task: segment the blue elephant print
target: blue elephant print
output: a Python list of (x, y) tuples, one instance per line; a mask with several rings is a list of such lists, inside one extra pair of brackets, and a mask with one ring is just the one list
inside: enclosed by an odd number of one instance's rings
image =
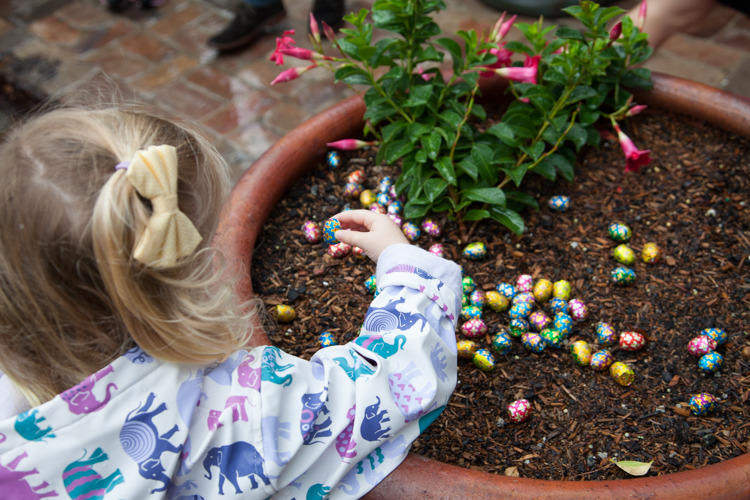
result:
[(442, 382), (446, 382), (448, 380), (448, 376), (445, 372), (445, 368), (447, 368), (446, 356), (443, 355), (443, 348), (440, 344), (436, 344), (431, 348), (430, 358), (434, 369), (438, 377)]
[(325, 486), (320, 483), (312, 486), (308, 491), (306, 496), (306, 500), (324, 500), (327, 498), (331, 488), (330, 486)]
[(381, 439), (388, 439), (389, 435), (387, 433), (391, 430), (390, 426), (384, 429), (380, 426), (384, 423), (391, 421), (385, 409), (379, 412), (381, 401), (377, 395), (377, 403), (367, 406), (365, 410), (364, 418), (361, 425), (360, 432), (364, 439), (370, 441), (378, 441)]
[(420, 332), (427, 324), (427, 320), (421, 313), (402, 312), (397, 309), (397, 306), (404, 303), (406, 299), (402, 296), (397, 299), (392, 300), (382, 307), (369, 307), (365, 317), (364, 326), (364, 330), (375, 332), (390, 332), (396, 330), (404, 331), (411, 329), (416, 323), (423, 322), (420, 326)]
[(139, 466), (139, 472), (142, 477), (164, 483), (161, 487), (150, 491), (152, 493), (166, 490), (170, 482), (170, 478), (165, 473), (161, 460), (161, 454), (165, 452), (180, 453), (183, 445), (173, 445), (168, 441), (180, 428), (176, 425), (165, 433), (160, 435), (159, 431), (153, 421), (154, 417), (167, 410), (166, 403), (161, 403), (152, 411), (148, 411), (156, 398), (155, 393), (150, 393), (145, 404), (137, 408), (129, 413), (119, 435), (120, 442), (124, 450)]
[(134, 364), (149, 364), (154, 361), (154, 358), (137, 346), (137, 347), (131, 349), (125, 353), (124, 357), (129, 360)]
[(353, 342), (370, 351), (379, 355), (384, 358), (387, 358), (397, 353), (400, 348), (402, 350), (407, 341), (406, 335), (397, 335), (394, 340), (393, 344), (386, 343), (381, 335), (361, 335)]
[(264, 472), (264, 460), (253, 445), (246, 442), (238, 441), (229, 445), (213, 448), (208, 451), (202, 465), (207, 473), (206, 478), (212, 480), (211, 468), (215, 466), (219, 468), (219, 495), (224, 495), (223, 488), (225, 478), (233, 485), (237, 494), (242, 493), (237, 480), (241, 477), (249, 477), (252, 489), (260, 487), (254, 476), (258, 476), (267, 486), (271, 482)]
[(269, 381), (275, 384), (285, 387), (289, 386), (292, 382), (292, 375), (290, 374), (283, 377), (279, 376), (276, 372), (281, 372), (293, 368), (294, 364), (280, 365), (279, 363), (281, 356), (281, 351), (275, 347), (266, 347), (263, 352), (262, 357), (262, 368), (261, 375), (262, 381)]
[(320, 414), (327, 416), (330, 412), (326, 406), (328, 390), (326, 386), (320, 393), (310, 393), (302, 395), (302, 402), (303, 408), (301, 414), (300, 428), (303, 439), (303, 445), (309, 445), (323, 442), (314, 440), (317, 438), (328, 437), (332, 436), (331, 430), (326, 429), (332, 425), (332, 420), (329, 416), (322, 422), (318, 422)]
[(37, 409), (33, 409), (20, 414), (16, 417), (16, 421), (14, 425), (15, 430), (25, 439), (31, 441), (44, 441), (45, 438), (56, 438), (55, 434), (52, 434), (52, 428), (50, 427), (43, 429), (38, 425), (47, 419), (41, 416), (37, 417), (38, 411)]
[(97, 448), (87, 460), (85, 451), (81, 458), (69, 464), (64, 470), (62, 476), (65, 487), (69, 497), (73, 500), (101, 500), (118, 485), (124, 483), (124, 478), (119, 469), (116, 470), (105, 479), (91, 467), (94, 465), (106, 461), (110, 458), (101, 448)]
[(337, 363), (347, 374), (351, 380), (355, 381), (362, 376), (369, 376), (375, 373), (375, 370), (366, 364), (358, 353), (352, 349), (348, 349), (353, 361), (350, 365), (349, 359), (343, 357), (333, 358), (333, 361)]

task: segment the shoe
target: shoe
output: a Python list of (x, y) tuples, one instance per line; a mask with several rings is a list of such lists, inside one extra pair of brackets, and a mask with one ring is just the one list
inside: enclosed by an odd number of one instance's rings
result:
[(236, 49), (251, 43), (267, 28), (279, 22), (286, 16), (286, 12), (281, 1), (272, 5), (260, 7), (242, 1), (237, 7), (233, 21), (222, 31), (208, 40), (208, 45), (224, 51)]
[(107, 6), (110, 10), (115, 11), (122, 11), (126, 9), (126, 8), (132, 4), (131, 0), (100, 0), (103, 5)]
[(318, 23), (320, 32), (323, 33), (322, 21), (329, 25), (332, 29), (337, 30), (343, 24), (344, 8), (344, 0), (315, 0), (313, 6), (312, 13)]

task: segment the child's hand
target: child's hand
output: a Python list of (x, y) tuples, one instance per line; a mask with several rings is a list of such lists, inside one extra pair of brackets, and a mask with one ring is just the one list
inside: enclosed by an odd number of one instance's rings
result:
[(380, 254), (388, 247), (395, 244), (410, 244), (401, 230), (388, 216), (367, 210), (349, 210), (333, 216), (341, 223), (342, 230), (336, 232), (335, 237), (341, 242), (362, 248), (368, 257), (376, 262)]

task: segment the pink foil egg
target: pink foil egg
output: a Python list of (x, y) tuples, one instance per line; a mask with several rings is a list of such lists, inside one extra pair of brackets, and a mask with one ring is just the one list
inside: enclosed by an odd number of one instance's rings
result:
[(531, 410), (531, 406), (528, 400), (523, 399), (515, 401), (509, 405), (507, 410), (509, 415), (510, 420), (515, 423), (520, 423), (526, 420), (530, 416)]
[(702, 335), (692, 339), (688, 344), (688, 350), (691, 355), (695, 356), (700, 357), (711, 352), (715, 350), (717, 346), (717, 342), (713, 339), (707, 336), (702, 336)]
[(619, 345), (621, 350), (628, 351), (637, 351), (643, 348), (646, 344), (646, 340), (644, 336), (637, 332), (631, 332), (623, 332), (620, 336)]
[(366, 179), (366, 175), (364, 171), (360, 170), (357, 170), (349, 174), (348, 179), (347, 179), (349, 183), (361, 184), (365, 184), (364, 183)]
[(370, 211), (371, 211), (382, 214), (386, 214), (387, 213), (387, 209), (382, 205), (378, 203), (373, 203), (368, 207)]
[(309, 220), (304, 223), (302, 227), (302, 231), (304, 232), (305, 238), (308, 242), (313, 244), (319, 242), (321, 238), (321, 231), (319, 226), (316, 222)]
[(330, 245), (328, 249), (328, 254), (332, 257), (337, 259), (346, 257), (351, 251), (352, 247), (345, 243), (341, 242), (341, 243)]
[(444, 257), (444, 248), (442, 244), (438, 243), (437, 243), (430, 246), (428, 251), (432, 254), (437, 256), (438, 257)]
[(398, 214), (392, 213), (387, 213), (388, 217), (397, 225), (400, 227), (403, 225), (404, 221), (402, 216)]
[(359, 247), (355, 246), (353, 246), (351, 252), (355, 257), (362, 259), (366, 258), (366, 255), (365, 250)]
[(588, 309), (584, 302), (577, 299), (573, 299), (568, 302), (568, 308), (570, 316), (575, 320), (580, 321), (585, 320), (588, 316)]
[(485, 335), (488, 331), (487, 327), (482, 319), (473, 319), (464, 323), (461, 327), (462, 332), (466, 337), (471, 338), (481, 337)]
[(425, 218), (422, 223), (422, 229), (430, 236), (435, 237), (439, 237), (441, 234), (441, 227), (435, 219), (431, 218)]
[(532, 292), (533, 288), (533, 276), (525, 274), (518, 277), (516, 284), (516, 290), (519, 292)]

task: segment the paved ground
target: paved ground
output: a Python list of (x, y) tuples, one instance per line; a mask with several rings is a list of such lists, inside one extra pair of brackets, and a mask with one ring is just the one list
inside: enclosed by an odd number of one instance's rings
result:
[[(284, 0), (289, 14), (285, 22), (249, 49), (231, 54), (219, 54), (205, 45), (205, 40), (229, 21), (232, 0), (171, 0), (159, 10), (141, 11), (133, 8), (121, 14), (110, 13), (96, 0), (6, 0), (0, 3), (0, 78), (42, 97), (57, 96), (78, 88), (96, 89), (115, 83), (124, 98), (149, 102), (167, 115), (195, 120), (216, 142), (218, 149), (226, 156), (238, 176), (277, 139), (309, 117), (353, 93), (343, 85), (333, 85), (331, 75), (324, 70), (311, 71), (295, 82), (270, 87), (270, 82), (281, 69), (267, 60), (282, 29), (296, 28), (300, 46), (308, 46), (306, 22), (311, 0)], [(647, 65), (651, 69), (699, 81), (750, 97), (750, 19), (722, 7), (688, 34), (675, 35)], [(499, 14), (476, 0), (447, 0), (448, 8), (437, 20), (446, 32), (467, 28), (488, 29)], [(372, 3), (365, 0), (348, 1), (347, 7), (355, 11)], [(628, 9), (636, 0), (616, 2)], [(0, 124), (8, 121), (7, 114), (0, 112)]]

